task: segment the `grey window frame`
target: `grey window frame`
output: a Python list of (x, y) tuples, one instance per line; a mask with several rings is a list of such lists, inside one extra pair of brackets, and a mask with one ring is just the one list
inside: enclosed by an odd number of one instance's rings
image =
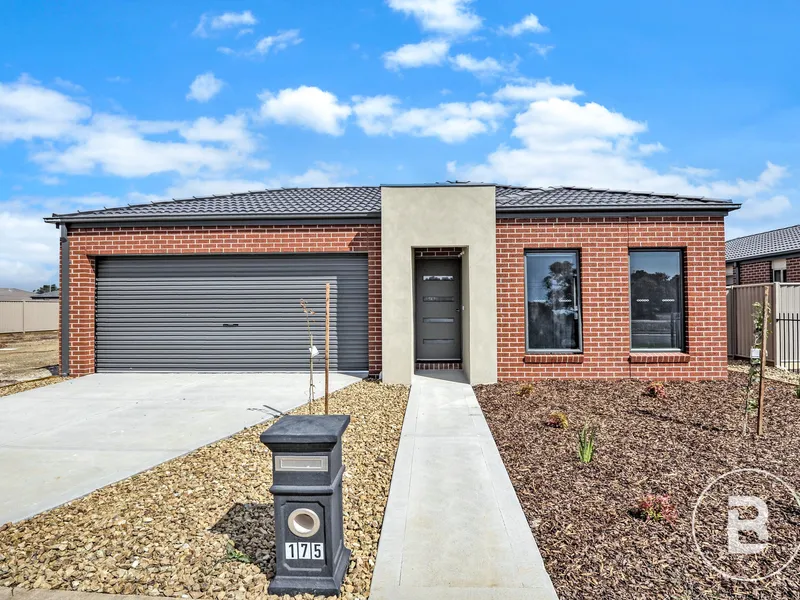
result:
[[(524, 298), (525, 348), (525, 353), (533, 355), (540, 354), (583, 354), (583, 333), (581, 275), (581, 254), (580, 249), (570, 248), (551, 248), (549, 249), (526, 249), (523, 256), (524, 266), (524, 277), (523, 281), (524, 289)], [(528, 297), (528, 282), (527, 256), (537, 254), (565, 254), (570, 253), (575, 254), (576, 264), (576, 297), (578, 321), (578, 348), (574, 349), (555, 349), (529, 348), (528, 344), (529, 340)]]
[[(633, 353), (685, 353), (687, 348), (687, 335), (688, 331), (685, 307), (686, 281), (685, 283), (685, 248), (629, 248), (628, 282), (629, 286), (629, 300), (628, 304), (629, 314), (629, 329), (630, 351)], [(653, 253), (655, 252), (667, 252), (679, 254), (680, 274), (681, 287), (678, 299), (682, 326), (681, 344), (680, 348), (636, 348), (633, 346), (632, 315), (632, 306), (631, 263), (630, 258), (633, 253)]]

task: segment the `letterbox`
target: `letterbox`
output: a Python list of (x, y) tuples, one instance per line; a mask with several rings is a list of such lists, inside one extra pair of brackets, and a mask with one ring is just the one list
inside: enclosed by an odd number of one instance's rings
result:
[(284, 416), (262, 434), (259, 439), (271, 450), (273, 457), (273, 484), (270, 490), (274, 498), (276, 546), (276, 574), (269, 587), (269, 593), (279, 595), (308, 593), (316, 595), (338, 595), (348, 566), (351, 552), (343, 544), (342, 477), (345, 469), (342, 460), (342, 436), (350, 421), (348, 415), (310, 416)]

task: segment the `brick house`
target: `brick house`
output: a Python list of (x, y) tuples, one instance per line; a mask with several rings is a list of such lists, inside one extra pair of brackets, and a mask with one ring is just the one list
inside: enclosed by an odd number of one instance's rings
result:
[[(309, 359), (309, 327), (322, 350), (326, 282), (331, 284), (331, 367), (336, 370), (368, 372), (394, 383), (408, 383), (415, 368), (463, 368), (471, 383), (550, 377), (702, 379), (726, 378), (724, 217), (739, 205), (723, 200), (566, 187), (543, 189), (474, 184), (286, 189), (171, 201), (59, 215), (44, 219), (61, 230), (61, 371), (76, 376), (101, 371), (186, 371), (305, 370)], [(299, 303), (302, 298), (315, 311), (308, 320)]]
[(726, 285), (760, 284), (775, 282), (787, 282), (796, 283), (800, 282), (800, 225), (788, 227), (759, 233), (730, 240), (726, 243)]

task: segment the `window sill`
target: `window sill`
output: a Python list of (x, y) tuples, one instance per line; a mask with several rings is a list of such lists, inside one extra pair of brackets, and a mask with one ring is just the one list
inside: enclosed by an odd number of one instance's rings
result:
[(523, 358), (523, 364), (579, 364), (583, 363), (583, 354), (526, 354)]
[(647, 364), (664, 363), (673, 364), (690, 362), (690, 354), (679, 352), (664, 352), (662, 353), (631, 353), (629, 357), (629, 362), (633, 364)]

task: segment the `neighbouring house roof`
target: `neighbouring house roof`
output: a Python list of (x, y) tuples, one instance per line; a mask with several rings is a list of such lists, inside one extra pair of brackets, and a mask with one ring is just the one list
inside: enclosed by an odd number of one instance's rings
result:
[(15, 301), (26, 300), (30, 299), (33, 294), (33, 292), (23, 290), (16, 288), (0, 288), (0, 301)]
[(35, 300), (43, 300), (58, 299), (60, 296), (60, 290), (55, 290), (57, 291), (44, 292), (36, 294), (31, 295), (30, 297)]
[(795, 252), (800, 252), (800, 224), (788, 227), (754, 234), (733, 239), (726, 242), (726, 261), (736, 261), (785, 254)]
[[(56, 214), (44, 220), (50, 223), (125, 221), (149, 221), (233, 219), (271, 219), (380, 218), (381, 186), (350, 186), (319, 188), (286, 188), (198, 198), (182, 199), (75, 213)], [(741, 206), (726, 200), (665, 194), (570, 187), (543, 188), (496, 186), (496, 204), (498, 213), (573, 212), (662, 210), (667, 211), (731, 211)]]

